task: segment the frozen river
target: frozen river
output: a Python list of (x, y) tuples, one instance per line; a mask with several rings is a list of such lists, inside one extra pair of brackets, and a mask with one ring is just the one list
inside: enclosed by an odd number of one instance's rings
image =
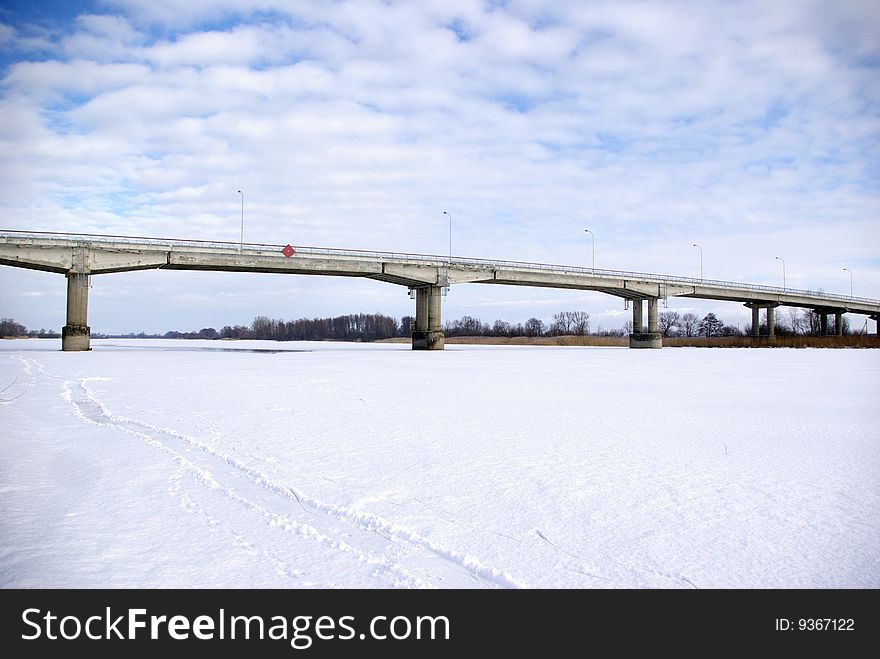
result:
[(672, 348), (649, 352), (614, 348), (450, 346), (444, 352), (412, 352), (407, 344), (382, 344), (95, 340), (90, 353), (62, 353), (54, 340), (0, 340), (0, 585), (7, 587), (314, 587), (771, 588), (880, 587), (880, 405), (877, 400), (880, 350), (715, 349)]

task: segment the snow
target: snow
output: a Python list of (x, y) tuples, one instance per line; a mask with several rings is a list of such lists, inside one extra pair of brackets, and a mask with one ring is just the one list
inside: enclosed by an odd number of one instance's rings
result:
[(61, 353), (58, 340), (0, 340), (0, 587), (19, 587), (772, 588), (880, 588), (880, 406), (875, 402), (880, 350), (708, 349), (669, 348), (657, 351), (602, 348), (452, 345), (442, 352), (412, 352), (407, 344), (379, 344), (96, 340), (90, 353)]

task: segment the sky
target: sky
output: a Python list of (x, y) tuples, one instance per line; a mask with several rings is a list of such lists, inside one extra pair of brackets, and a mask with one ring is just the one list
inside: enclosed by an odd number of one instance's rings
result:
[[(783, 258), (787, 287), (880, 297), (880, 3), (869, 0), (746, 2), (511, 1), (427, 0), (420, 2), (237, 0), (80, 0), (71, 2), (7, 0), (0, 8), (0, 228), (239, 241), (244, 201), (244, 241), (439, 254), (458, 256), (580, 265), (595, 267), (690, 276), (706, 278), (781, 286)], [(398, 317), (415, 312), (405, 288), (370, 280), (261, 274), (148, 271), (96, 276), (90, 294), (89, 325), (98, 332), (189, 330), (250, 322), (257, 314), (286, 319), (375, 311)], [(590, 312), (593, 328), (620, 328), (630, 317), (621, 300), (601, 293), (461, 284), (443, 300), (444, 320), (466, 315), (519, 322), (569, 309)], [(0, 314), (35, 328), (64, 325), (65, 282), (61, 276), (0, 266)], [(736, 303), (669, 299), (667, 308), (702, 315), (712, 310), (728, 324), (749, 324), (751, 312)], [(855, 329), (866, 319), (852, 315)]]

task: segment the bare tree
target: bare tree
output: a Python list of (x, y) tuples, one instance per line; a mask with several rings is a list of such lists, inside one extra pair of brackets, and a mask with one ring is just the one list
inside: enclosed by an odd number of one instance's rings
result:
[(533, 317), (527, 320), (524, 326), (525, 335), (531, 337), (538, 337), (543, 335), (545, 330), (545, 325), (542, 320)]
[(590, 334), (590, 314), (582, 311), (571, 312), (571, 329), (573, 334), (581, 336)]
[(680, 314), (675, 311), (664, 311), (659, 314), (659, 329), (663, 337), (668, 337), (673, 332), (677, 332), (680, 321)]
[(554, 336), (558, 336), (571, 334), (570, 327), (571, 325), (570, 312), (560, 312), (553, 315), (553, 320), (547, 331), (547, 333)]
[(564, 311), (553, 315), (553, 321), (547, 331), (547, 334), (556, 336), (567, 335), (584, 335), (589, 334), (590, 324), (590, 315), (582, 311)]
[(793, 334), (797, 335), (806, 333), (804, 330), (805, 326), (804, 320), (800, 312), (800, 310), (795, 307), (788, 307), (788, 323)]
[(692, 313), (686, 313), (681, 317), (679, 326), (686, 337), (692, 337), (697, 335), (698, 326), (700, 321), (696, 315)]
[(806, 333), (813, 335), (819, 335), (821, 328), (819, 314), (813, 310), (809, 309), (803, 309), (802, 313), (803, 325)]
[(510, 336), (512, 332), (511, 324), (500, 319), (496, 320), (492, 328), (492, 332), (494, 336)]

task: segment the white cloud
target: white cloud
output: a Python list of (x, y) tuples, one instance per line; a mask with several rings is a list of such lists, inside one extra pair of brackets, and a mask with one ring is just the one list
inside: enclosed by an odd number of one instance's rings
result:
[[(880, 124), (876, 80), (880, 11), (871, 3), (514, 2), (490, 8), (478, 2), (188, 2), (117, 0), (101, 4), (43, 43), (47, 56), (36, 58), (23, 39), (40, 31), (7, 26), (0, 39), (22, 57), (5, 71), (0, 101), (1, 203), (8, 224), (29, 228), (237, 239), (238, 189), (246, 190), (246, 233), (251, 239), (416, 252), (445, 251), (448, 209), (454, 216), (454, 252), (469, 256), (582, 263), (587, 250), (583, 227), (595, 229), (598, 266), (677, 273), (692, 268), (689, 245), (700, 240), (712, 255), (713, 276), (762, 281), (773, 274), (772, 254), (786, 251), (801, 256), (803, 282), (820, 283), (844, 260), (858, 271), (862, 295), (880, 289), (880, 263), (876, 261)], [(482, 307), (486, 295), (466, 286), (446, 303), (451, 314)], [(494, 317), (516, 310), (494, 289), (490, 298), (499, 300)], [(531, 291), (521, 299), (556, 303), (553, 292)], [(606, 303), (564, 298), (572, 303), (607, 308)], [(108, 5), (119, 13), (99, 14)]]
[(100, 61), (126, 60), (130, 55), (130, 49), (140, 44), (145, 36), (137, 31), (123, 17), (104, 15), (84, 15), (77, 18), (78, 29), (71, 34), (64, 36), (61, 41), (61, 48), (67, 56), (76, 59), (93, 58)]
[(197, 33), (183, 36), (175, 41), (156, 44), (145, 52), (145, 56), (152, 62), (162, 67), (186, 66), (195, 65), (199, 66), (245, 64), (264, 58), (274, 57), (278, 44), (271, 29), (267, 31), (258, 27), (244, 27), (226, 31), (214, 31)]
[(52, 47), (52, 30), (31, 24), (26, 24), (15, 26), (0, 22), (0, 52), (32, 53), (49, 51)]
[(101, 64), (87, 60), (73, 60), (64, 62), (56, 60), (38, 62), (22, 62), (12, 66), (6, 76), (3, 84), (19, 95), (26, 96), (48, 103), (62, 99), (65, 95), (88, 96), (95, 95), (114, 89), (126, 88), (146, 78), (149, 73), (148, 68), (140, 64), (122, 63)]
[(15, 30), (11, 26), (0, 23), (0, 49), (8, 49), (12, 47), (15, 36)]

